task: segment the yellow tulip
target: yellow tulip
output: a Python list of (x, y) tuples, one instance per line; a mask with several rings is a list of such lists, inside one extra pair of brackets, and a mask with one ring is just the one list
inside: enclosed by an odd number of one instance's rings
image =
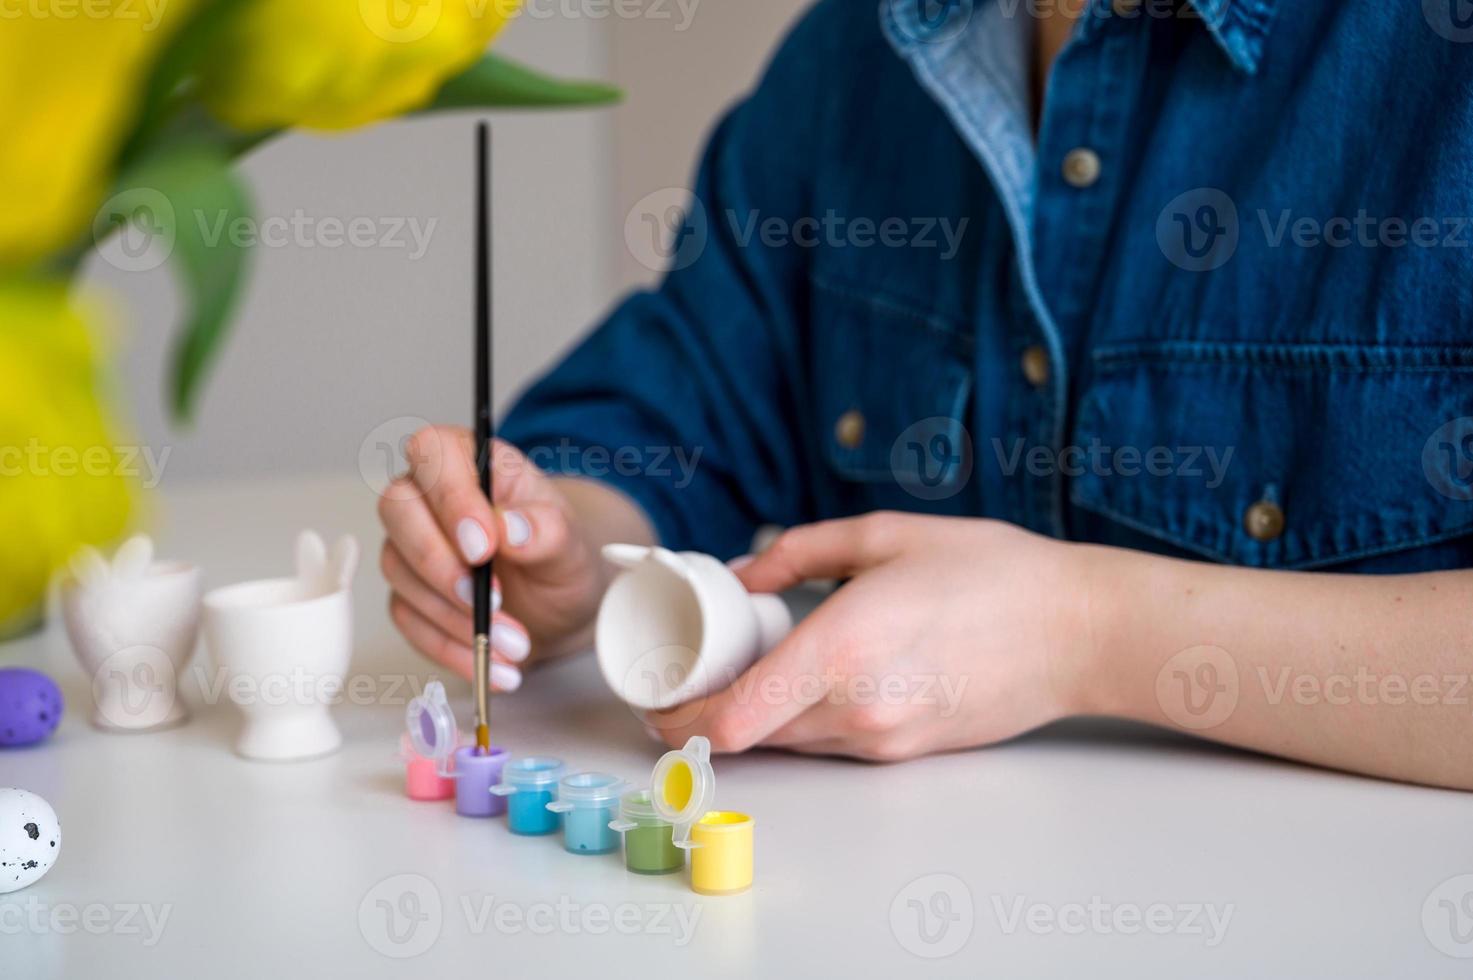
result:
[(0, 513), (6, 516), (5, 533), (0, 535), (0, 632), (41, 605), (50, 576), (67, 561), (81, 543), (105, 544), (125, 531), (136, 499), (132, 464), (116, 442), (98, 397), (98, 359), (88, 324), (93, 312), (71, 299), (63, 283), (0, 281)]
[(157, 55), (199, 0), (171, 0), (161, 5), (128, 0), (90, 0), (85, 4), (17, 4), (9, 15), (0, 12), (0, 116), (3, 150), (0, 154), (0, 268), (28, 265), (54, 254), (77, 240), (85, 231), (109, 184), (115, 156), (135, 121), (137, 100)]
[(411, 111), (429, 103), (444, 82), (475, 62), (519, 5), (519, 0), (258, 0), (241, 6), (213, 55), (205, 59), (202, 99), (218, 118), (244, 132), (292, 126), (326, 129), (352, 128)]

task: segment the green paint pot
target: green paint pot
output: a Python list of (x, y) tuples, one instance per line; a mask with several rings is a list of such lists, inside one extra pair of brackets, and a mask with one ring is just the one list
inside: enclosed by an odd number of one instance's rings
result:
[(629, 871), (652, 875), (674, 873), (685, 867), (685, 853), (673, 842), (673, 826), (656, 815), (648, 790), (637, 790), (625, 794), (620, 800), (620, 817), (609, 824), (610, 828), (623, 833), (626, 864)]

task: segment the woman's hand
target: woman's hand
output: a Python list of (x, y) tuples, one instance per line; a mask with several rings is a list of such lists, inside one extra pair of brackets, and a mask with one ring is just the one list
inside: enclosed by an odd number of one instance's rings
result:
[(716, 751), (735, 752), (757, 745), (889, 761), (1004, 740), (1078, 710), (1083, 703), (1083, 668), (1094, 660), (1084, 550), (989, 520), (878, 513), (859, 518), (819, 523), (785, 532), (770, 549), (737, 571), (752, 592), (776, 592), (813, 578), (850, 579), (777, 647), (724, 692), (648, 717), (657, 735), (674, 746), (693, 734), (707, 735)]
[(646, 520), (621, 496), (585, 481), (551, 479), (513, 447), (497, 441), (494, 450), (496, 509), (480, 491), (470, 430), (447, 426), (422, 429), (406, 445), (410, 471), (386, 488), (378, 508), (387, 536), (381, 555), (381, 569), (391, 588), (390, 615), (403, 636), (422, 653), (468, 679), (473, 673), (472, 569), (496, 556), (493, 607), (491, 684), (494, 690), (512, 691), (521, 685), (521, 667), (534, 655), (556, 654), (580, 644), (593, 619), (609, 575), (598, 553), (599, 542), (586, 531), (595, 522), (638, 541), (653, 538)]

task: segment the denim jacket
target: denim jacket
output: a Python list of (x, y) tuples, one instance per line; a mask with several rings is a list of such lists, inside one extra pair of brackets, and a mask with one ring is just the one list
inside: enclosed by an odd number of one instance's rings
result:
[(731, 556), (748, 548), (754, 529), (887, 509), (1000, 518), (1048, 535), (1257, 567), (1395, 573), (1473, 565), (1473, 4), (1466, 0), (1092, 0), (1053, 69), (1042, 119), (1032, 118), (1030, 0), (883, 0), (823, 0), (794, 28), (756, 89), (715, 128), (685, 212), (671, 210), (672, 192), (652, 194), (625, 229), (635, 253), (655, 247), (641, 237), (677, 215), (661, 287), (634, 295), (518, 402), (502, 431), (545, 469), (605, 479), (644, 507), (665, 545)]

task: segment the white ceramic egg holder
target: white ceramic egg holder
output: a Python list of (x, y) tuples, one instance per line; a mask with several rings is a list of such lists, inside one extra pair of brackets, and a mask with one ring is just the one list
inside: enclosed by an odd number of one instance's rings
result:
[(343, 685), (352, 653), (351, 586), (360, 553), (351, 535), (338, 539), (330, 556), (320, 535), (306, 530), (297, 537), (295, 577), (246, 582), (215, 590), (200, 598), (201, 569), (186, 562), (153, 560), (153, 541), (142, 535), (123, 543), (109, 564), (95, 549), (84, 548), (73, 561), (61, 595), (65, 628), (79, 661), (94, 681), (93, 725), (110, 732), (150, 732), (182, 723), (189, 715), (178, 693), (178, 679), (193, 654), (202, 618), (206, 643), (221, 674), (219, 686), (244, 714), (246, 722), (234, 748), (245, 758), (282, 761), (310, 758), (335, 752), (343, 740), (328, 711)]
[(604, 558), (625, 570), (612, 581), (599, 609), (595, 633), (598, 663), (606, 682), (626, 703), (643, 710), (664, 710), (726, 688), (759, 657), (773, 649), (792, 630), (792, 615), (782, 599), (774, 595), (750, 594), (726, 564), (711, 556), (694, 552), (675, 553), (663, 548), (611, 543), (602, 550)]

